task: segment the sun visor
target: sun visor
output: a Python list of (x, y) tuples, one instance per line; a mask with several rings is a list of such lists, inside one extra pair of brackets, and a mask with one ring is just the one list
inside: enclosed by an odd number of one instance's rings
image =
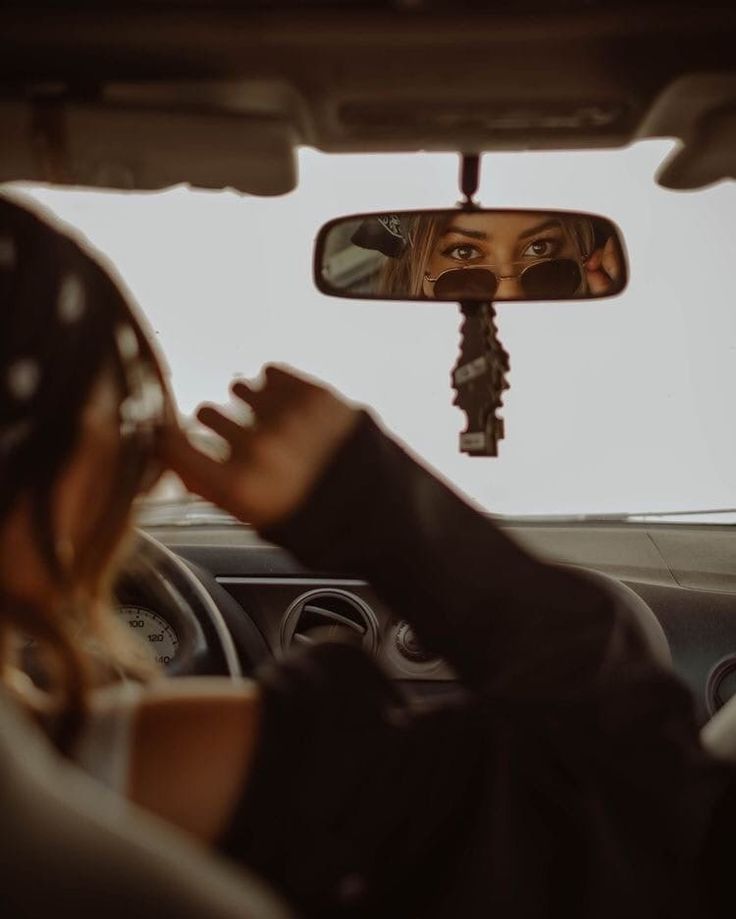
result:
[(640, 127), (638, 137), (676, 137), (682, 142), (665, 161), (655, 177), (661, 186), (675, 190), (689, 190), (702, 188), (722, 180), (736, 178), (736, 74), (697, 74), (681, 78), (674, 82), (658, 97)]
[(36, 103), (3, 101), (0, 107), (7, 142), (0, 149), (0, 181), (29, 180), (111, 189), (154, 190), (182, 183), (205, 189), (231, 188), (241, 192), (263, 196), (282, 195), (294, 189), (297, 182), (296, 135), (289, 121), (270, 114), (219, 113), (127, 107), (69, 102)]

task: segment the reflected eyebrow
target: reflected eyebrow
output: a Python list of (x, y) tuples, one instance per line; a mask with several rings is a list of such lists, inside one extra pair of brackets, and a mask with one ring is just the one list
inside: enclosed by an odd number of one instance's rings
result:
[(482, 240), (487, 240), (489, 235), (484, 232), (477, 230), (472, 230), (453, 225), (446, 228), (442, 234), (444, 236), (453, 234), (462, 235), (470, 238)]
[[(480, 240), (489, 240), (489, 235), (483, 231), (464, 228), (456, 225), (451, 225), (445, 229), (441, 236), (455, 234), (465, 236), (469, 238)], [(524, 240), (541, 232), (547, 229), (561, 227), (561, 221), (557, 218), (552, 218), (542, 222), (539, 224), (520, 233), (518, 237), (519, 240)]]
[(559, 218), (551, 218), (519, 234), (518, 240), (525, 239), (547, 229), (554, 228), (561, 228), (562, 224)]

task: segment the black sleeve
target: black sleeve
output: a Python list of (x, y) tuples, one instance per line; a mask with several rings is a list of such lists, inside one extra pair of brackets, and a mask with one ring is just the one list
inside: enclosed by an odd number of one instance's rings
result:
[(387, 919), (510, 916), (532, 918), (609, 919), (613, 917), (705, 919), (693, 877), (714, 801), (727, 779), (705, 759), (683, 711), (683, 699), (671, 694), (665, 682), (651, 686), (635, 704), (652, 716), (654, 730), (631, 732), (626, 723), (633, 710), (621, 701), (618, 722), (610, 725), (624, 740), (602, 750), (592, 711), (578, 706), (575, 732), (556, 722), (554, 714), (472, 693), (463, 700), (418, 713), (408, 710), (392, 684), (358, 647), (326, 643), (297, 651), (260, 671), (262, 729), (246, 788), (219, 845), (221, 852), (250, 866), (282, 893), (305, 919)]
[(451, 710), (436, 710), (418, 718), (407, 711), (394, 686), (358, 647), (328, 643), (297, 651), (260, 669), (261, 729), (256, 754), (242, 798), (219, 845), (220, 852), (245, 863), (280, 890), (304, 917), (361, 916), (403, 917), (436, 915), (433, 901), (446, 892), (466, 855), (479, 821), (477, 806), (492, 772), (482, 767), (485, 730), (467, 705)]
[(400, 704), (394, 686), (359, 648), (320, 645), (271, 664), (261, 675), (263, 713), (257, 753), (243, 796), (219, 848), (252, 866), (284, 891), (305, 917), (440, 917), (500, 915), (609, 919), (613, 916), (694, 916), (692, 871), (724, 778), (702, 753), (688, 693), (654, 661), (638, 628), (594, 583), (536, 560), (415, 461), (364, 415), (308, 498), (289, 520), (263, 534), (314, 567), (355, 573), (367, 578), (394, 612), (411, 621), (424, 645), (447, 659), (471, 691), (459, 703), (416, 714)]
[(365, 577), (394, 612), (412, 624), (425, 648), (447, 659), (465, 685), (500, 697), (567, 702), (590, 696), (620, 674), (619, 668), (654, 667), (638, 625), (597, 585), (568, 571), (538, 561), (507, 537), (490, 518), (475, 509), (413, 459), (365, 413), (304, 504), (286, 521), (263, 534), (285, 547), (305, 563), (322, 569), (350, 571)]

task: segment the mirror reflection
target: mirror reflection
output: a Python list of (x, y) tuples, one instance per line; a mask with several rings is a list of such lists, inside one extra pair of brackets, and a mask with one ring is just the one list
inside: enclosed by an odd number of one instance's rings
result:
[(560, 300), (597, 298), (618, 294), (626, 285), (626, 266), (620, 234), (612, 222), (596, 215), (557, 211), (457, 209), (440, 211), (422, 211), (359, 215), (333, 221), (322, 230), (318, 239), (315, 269), (317, 284), (324, 292), (338, 296), (377, 299), (468, 301)]

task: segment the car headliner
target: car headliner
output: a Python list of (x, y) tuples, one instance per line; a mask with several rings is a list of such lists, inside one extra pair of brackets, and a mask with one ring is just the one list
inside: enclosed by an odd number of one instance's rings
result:
[(669, 187), (698, 187), (736, 173), (734, 136), (736, 9), (717, 4), (589, 2), (523, 3), (352, 3), (348, 4), (207, 2), (109, 3), (6, 3), (0, 16), (0, 112), (7, 141), (0, 153), (0, 182), (21, 178), (112, 188), (158, 188), (184, 181), (200, 187), (231, 187), (257, 194), (285, 194), (297, 184), (295, 148), (305, 145), (328, 151), (507, 150), (620, 146), (642, 137), (679, 136), (685, 146), (659, 177)]

